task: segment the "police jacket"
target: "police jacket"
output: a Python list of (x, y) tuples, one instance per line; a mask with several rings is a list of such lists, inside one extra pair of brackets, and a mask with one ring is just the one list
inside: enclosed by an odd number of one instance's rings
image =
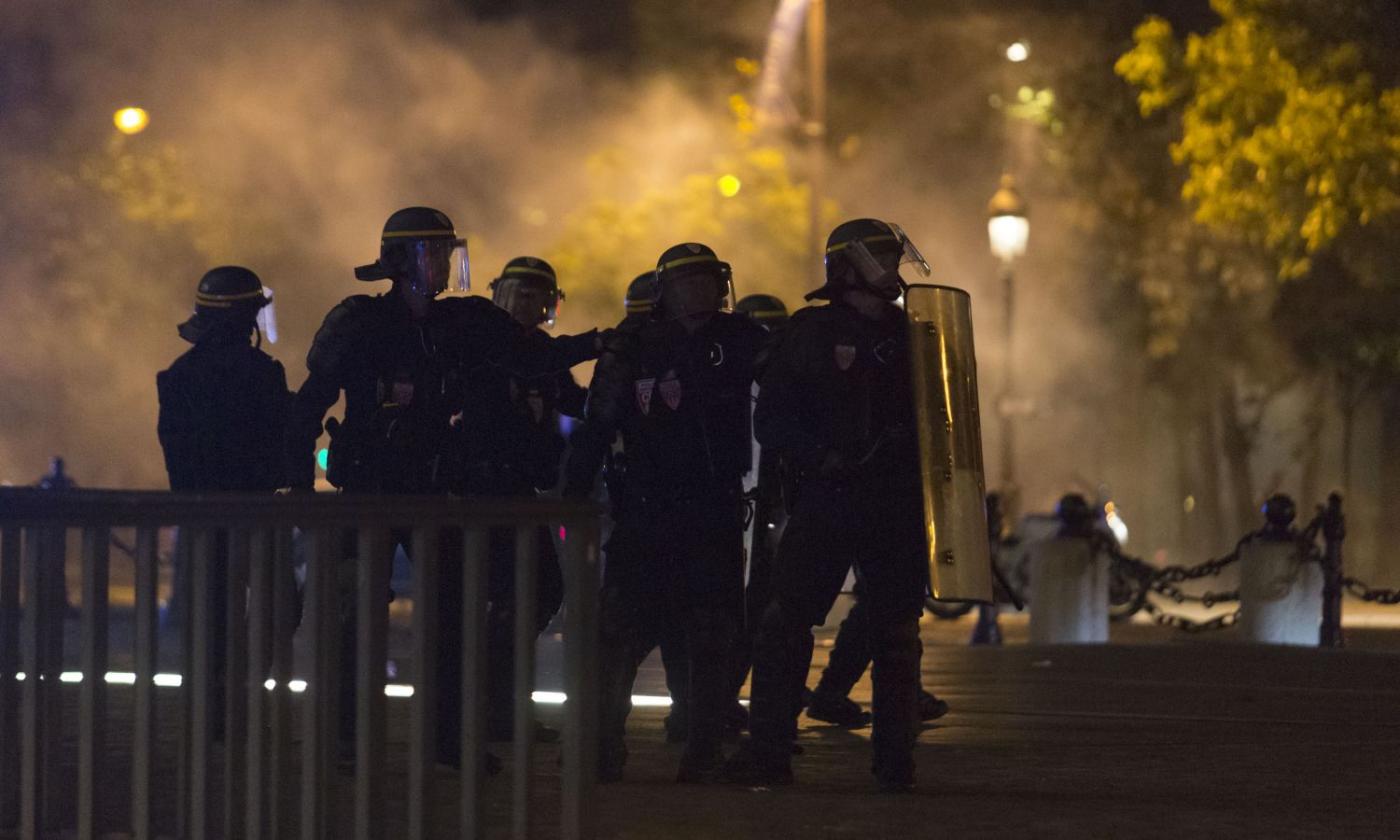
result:
[(783, 458), (785, 469), (804, 481), (825, 481), (856, 485), (862, 492), (893, 496), (920, 492), (920, 476), (906, 320), (901, 308), (888, 304), (878, 319), (868, 319), (843, 302), (800, 309), (790, 320), (762, 376), (754, 421), (756, 436), (766, 454), (770, 450)]
[(581, 495), (586, 493), (616, 433), (620, 430), (627, 461), (628, 497), (669, 501), (688, 499), (703, 500), (716, 492), (736, 492), (751, 463), (751, 388), (754, 378), (754, 365), (766, 332), (743, 314), (716, 313), (691, 334), (678, 322), (653, 319), (641, 323), (610, 346), (600, 359), (590, 386), (584, 427), (576, 432), (567, 470), (567, 493)]
[(345, 420), (331, 425), (332, 441), (328, 479), (338, 487), (354, 491), (423, 493), (449, 490), (460, 484), (461, 455), (451, 421), (463, 408), (465, 372), (483, 365), (497, 365), (526, 376), (566, 369), (595, 355), (596, 333), (552, 340), (522, 331), (509, 315), (482, 297), (449, 297), (431, 301), (425, 319), (414, 320), (405, 302), (393, 291), (379, 296), (353, 296), (328, 313), (306, 358), (309, 376), (297, 394), (287, 437), (287, 476), (292, 487), (311, 487), (314, 476), (314, 449), (323, 415), (345, 393)]
[(210, 337), (192, 347), (156, 378), (159, 401), (158, 433), (172, 490), (192, 492), (221, 491), (271, 491), (283, 485), (282, 442), (290, 397), (283, 365), (241, 338)]
[[(471, 495), (533, 495), (536, 491), (553, 489), (557, 483), (566, 442), (559, 428), (560, 414), (581, 419), (587, 394), (566, 369), (535, 376), (519, 376), (496, 364), (484, 364), (467, 371), (464, 386), (464, 404), (457, 430), (461, 437), (464, 456), (464, 492)], [(533, 333), (532, 340), (548, 343), (558, 340), (536, 327), (524, 332)]]

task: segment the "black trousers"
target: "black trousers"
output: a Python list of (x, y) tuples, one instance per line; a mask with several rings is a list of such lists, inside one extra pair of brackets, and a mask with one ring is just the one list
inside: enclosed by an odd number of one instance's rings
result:
[(863, 583), (858, 574), (853, 593), (854, 603), (839, 628), (825, 668), (815, 691), (830, 698), (846, 698), (871, 664), (872, 658), (870, 609), (864, 593)]
[[(449, 528), (439, 534), (438, 602), (436, 648), (438, 760), (453, 764), (456, 760), (461, 738), (461, 677), (464, 661), (461, 643), (463, 624), (463, 594), (462, 531)], [(488, 562), (487, 675), (488, 726), (497, 735), (510, 731), (513, 722), (514, 600), (515, 531), (507, 527), (490, 531)], [(543, 630), (560, 608), (563, 598), (563, 579), (557, 555), (547, 527), (537, 525), (536, 554), (536, 632)], [(347, 588), (342, 599), (341, 674), (339, 700), (340, 737), (353, 740), (355, 717), (356, 612), (353, 591)], [(409, 531), (393, 531), (392, 542), (403, 545), (412, 557)], [(353, 532), (346, 534), (345, 556), (353, 558), (356, 552)], [(414, 597), (426, 597), (424, 592), (416, 592)]]
[(918, 497), (892, 497), (829, 483), (817, 483), (804, 487), (779, 545), (775, 570), (774, 597), (764, 612), (755, 643), (750, 729), (754, 748), (775, 762), (787, 762), (796, 733), (801, 694), (810, 668), (813, 643), (811, 628), (824, 621), (853, 563), (862, 581), (867, 606), (874, 689), (873, 771), (883, 779), (913, 780), (912, 752), (918, 729), (917, 708), (921, 646), (917, 627), (927, 580), (922, 513)]
[(620, 765), (625, 759), (624, 733), (638, 666), (662, 641), (682, 637), (689, 654), (689, 684), (679, 689), (687, 700), (689, 736), (683, 762), (707, 763), (718, 759), (723, 731), (723, 712), (727, 704), (731, 650), (742, 611), (742, 507), (737, 490), (732, 494), (709, 494), (683, 502), (631, 505), (617, 524), (606, 548), (607, 563), (602, 594), (600, 735), (602, 760)]

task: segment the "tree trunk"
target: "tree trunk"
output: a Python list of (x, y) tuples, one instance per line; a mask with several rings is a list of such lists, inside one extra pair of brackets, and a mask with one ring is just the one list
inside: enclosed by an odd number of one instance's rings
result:
[(1241, 535), (1257, 527), (1255, 508), (1257, 504), (1251, 466), (1254, 432), (1241, 420), (1235, 382), (1231, 379), (1222, 384), (1217, 401), (1223, 452), (1230, 479), (1231, 494), (1227, 508), (1231, 513), (1225, 524), (1236, 536)]
[(1327, 404), (1327, 381), (1319, 377), (1311, 383), (1309, 389), (1309, 401), (1303, 413), (1303, 436), (1297, 450), (1301, 468), (1298, 496), (1295, 500), (1301, 513), (1308, 511), (1321, 500), (1321, 461), (1323, 432), (1326, 424)]
[[(1219, 470), (1221, 455), (1215, 428), (1214, 414), (1207, 403), (1194, 413), (1193, 427), (1196, 431), (1199, 478), (1199, 491), (1196, 495), (1196, 527), (1193, 534), (1192, 553), (1210, 553), (1229, 538), (1223, 533), (1221, 484)], [(1187, 561), (1200, 562), (1204, 557)]]

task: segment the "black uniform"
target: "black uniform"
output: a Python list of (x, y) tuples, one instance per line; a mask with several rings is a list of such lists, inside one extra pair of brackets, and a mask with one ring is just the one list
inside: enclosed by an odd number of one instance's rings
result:
[[(290, 396), (283, 365), (249, 343), (248, 333), (215, 329), (156, 377), (159, 402), (158, 435), (162, 446), (171, 489), (182, 492), (271, 492), (282, 486), (282, 442)], [(227, 612), (227, 535), (220, 531), (216, 534), (206, 610), (211, 617), (210, 657), (216, 687), (211, 694), (217, 728), (222, 726), (223, 689), (225, 652), (224, 635)]]
[[(452, 297), (431, 300), (426, 318), (416, 321), (397, 291), (383, 295), (350, 297), (330, 311), (317, 334), (307, 360), (309, 375), (296, 397), (287, 440), (288, 473), (292, 486), (310, 488), (314, 475), (314, 447), (325, 411), (345, 392), (345, 420), (332, 428), (328, 480), (348, 492), (389, 493), (437, 493), (460, 489), (464, 482), (464, 451), (452, 421), (466, 403), (464, 384), (469, 373), (485, 366), (499, 366), (520, 375), (533, 376), (568, 368), (595, 355), (595, 333), (555, 339), (521, 330), (513, 318), (483, 297)], [(439, 759), (455, 762), (460, 728), (460, 629), (460, 603), (448, 596), (439, 611)], [(342, 679), (342, 737), (351, 735), (353, 719), (353, 680)], [(460, 563), (443, 562), (440, 592), (460, 593)], [(440, 543), (443, 558), (460, 557), (460, 530), (447, 528)], [(342, 663), (353, 674), (354, 632), (343, 632)]]
[(679, 630), (687, 640), (691, 665), (689, 738), (681, 769), (711, 767), (718, 758), (727, 693), (728, 654), (740, 621), (743, 594), (742, 537), (744, 513), (741, 479), (751, 466), (751, 385), (764, 331), (744, 316), (716, 312), (692, 334), (676, 321), (644, 322), (633, 341), (603, 355), (591, 383), (586, 424), (577, 436), (567, 469), (570, 491), (587, 490), (617, 430), (621, 430), (627, 461), (626, 498), (609, 541), (602, 602), (601, 753), (604, 772), (619, 773), (626, 755), (623, 739), (637, 667), (662, 638)]
[(758, 442), (780, 455), (797, 477), (796, 499), (777, 556), (774, 600), (765, 611), (756, 642), (751, 722), (752, 748), (769, 764), (787, 767), (796, 730), (796, 719), (812, 650), (811, 627), (824, 621), (853, 562), (862, 578), (869, 610), (874, 658), (874, 771), (883, 783), (904, 784), (912, 780), (920, 652), (918, 621), (927, 580), (920, 480), (904, 313), (891, 303), (877, 321), (840, 302), (799, 311), (790, 322), (783, 341), (763, 377), (755, 420)]
[(223, 341), (213, 337), (199, 342), (156, 377), (159, 403), (158, 433), (172, 490), (186, 492), (234, 491), (273, 491), (282, 485), (282, 443), (289, 399), (284, 366), (243, 338)]
[[(559, 427), (560, 415), (581, 419), (587, 394), (567, 370), (530, 377), (517, 376), (496, 365), (481, 365), (465, 374), (466, 399), (459, 426), (465, 463), (462, 492), (468, 495), (530, 498), (557, 487), (566, 441)], [(515, 529), (499, 528), (490, 530), (489, 597), (492, 603), (488, 623), (489, 677), (488, 728), (495, 737), (510, 737), (513, 724), (514, 581)], [(550, 527), (537, 526), (536, 619), (541, 633), (561, 607), (564, 595), (563, 576)], [(550, 342), (554, 339), (538, 328), (519, 330), (536, 334), (531, 340)]]

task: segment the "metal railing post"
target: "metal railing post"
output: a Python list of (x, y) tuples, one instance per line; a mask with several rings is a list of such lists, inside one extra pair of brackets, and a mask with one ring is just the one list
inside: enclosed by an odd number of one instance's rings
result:
[(565, 654), (566, 701), (564, 711), (561, 829), (563, 840), (590, 840), (596, 835), (596, 804), (594, 794), (596, 782), (598, 738), (598, 696), (599, 568), (598, 523), (590, 517), (566, 522), (564, 549), (564, 567), (566, 578)]
[(301, 701), (303, 717), (302, 800), (301, 836), (306, 840), (323, 840), (330, 837), (330, 804), (333, 786), (331, 755), (334, 749), (338, 722), (336, 715), (337, 690), (335, 680), (340, 648), (338, 638), (340, 628), (337, 541), (335, 528), (319, 527), (310, 536), (315, 548), (309, 555), (306, 579), (306, 612), (311, 670)]
[(19, 784), (17, 759), (18, 713), (21, 690), (16, 678), (20, 660), (20, 613), (19, 590), (21, 570), (21, 533), (18, 525), (5, 525), (0, 536), (0, 829), (9, 829), (17, 818), (16, 807)]
[(78, 835), (83, 840), (96, 840), (99, 833), (102, 769), (105, 750), (106, 675), (108, 656), (108, 597), (110, 529), (104, 526), (87, 526), (83, 532), (81, 622), (81, 672), (79, 720)]
[(227, 561), (222, 571), (224, 625), (223, 705), (224, 759), (223, 797), (223, 838), (246, 837), (244, 814), (247, 790), (245, 784), (248, 726), (248, 682), (260, 682), (260, 677), (250, 677), (248, 666), (248, 624), (247, 620), (250, 537), (248, 529), (241, 527), (229, 531)]
[(461, 784), (460, 820), (464, 839), (477, 840), (485, 836), (485, 806), (484, 797), (486, 734), (486, 641), (489, 530), (483, 528), (470, 528), (464, 532), (462, 608), (463, 618), (461, 692), (462, 701)]
[(210, 529), (201, 527), (194, 535), (191, 563), (189, 568), (193, 598), (187, 602), (191, 621), (190, 669), (183, 675), (182, 685), (189, 699), (190, 717), (188, 827), (188, 837), (192, 840), (202, 840), (210, 835), (211, 792), (210, 787), (211, 746), (213, 721), (211, 716), (212, 674), (212, 597), (217, 534)]
[[(267, 728), (268, 693), (264, 684), (269, 672), (269, 627), (272, 617), (272, 534), (267, 528), (258, 528), (251, 533), (249, 551), (247, 609), (248, 647), (248, 663), (245, 686), (247, 717), (247, 736), (244, 763), (245, 809), (243, 827), (247, 840), (261, 840), (268, 835), (268, 789), (265, 783), (268, 771)], [(238, 748), (237, 742), (230, 741), (230, 750)]]
[(1324, 540), (1323, 568), (1324, 572), (1322, 620), (1319, 638), (1320, 647), (1344, 647), (1344, 636), (1342, 628), (1343, 562), (1342, 548), (1345, 535), (1345, 520), (1342, 510), (1342, 500), (1339, 494), (1331, 493), (1323, 513), (1322, 529)]
[(536, 603), (538, 527), (532, 524), (517, 526), (515, 537), (515, 579), (513, 608), (515, 613), (513, 677), (514, 681), (513, 784), (512, 788), (513, 838), (524, 840), (529, 836), (531, 785), (531, 761), (535, 736), (532, 694), (534, 682), (537, 607)]
[(268, 699), (269, 729), (269, 749), (266, 788), (268, 799), (268, 823), (271, 836), (277, 838), (292, 837), (297, 809), (288, 803), (295, 791), (289, 767), (292, 723), (290, 682), (293, 664), (293, 632), (296, 626), (297, 596), (293, 569), (296, 555), (293, 529), (274, 530), (274, 562), (271, 581), (272, 595), (272, 652), (271, 677), (274, 681), (274, 689)]
[(435, 758), (437, 701), (436, 680), (437, 665), (436, 644), (438, 597), (439, 534), (437, 528), (417, 527), (412, 532), (412, 556), (415, 572), (413, 614), (413, 647), (416, 683), (411, 702), (408, 805), (409, 811), (409, 836), (415, 840), (428, 840), (431, 836), (429, 799)]
[(357, 591), (356, 722), (355, 831), (356, 840), (373, 840), (384, 835), (384, 775), (383, 764), (385, 737), (385, 671), (387, 656), (388, 587), (393, 549), (388, 533), (383, 528), (361, 528), (358, 537)]
[(157, 662), (157, 594), (158, 580), (157, 557), (157, 529), (143, 526), (137, 533), (135, 564), (134, 666), (135, 678), (133, 707), (132, 802), (131, 828), (134, 840), (151, 840), (154, 834), (151, 794), (155, 759), (155, 689), (154, 680)]
[(21, 728), (22, 746), (21, 790), (21, 837), (36, 838), (45, 827), (43, 813), (46, 711), (51, 703), (49, 687), (45, 679), (48, 623), (47, 570), (43, 549), (44, 535), (33, 525), (24, 528), (23, 565), (24, 587), (23, 631), (24, 679)]

